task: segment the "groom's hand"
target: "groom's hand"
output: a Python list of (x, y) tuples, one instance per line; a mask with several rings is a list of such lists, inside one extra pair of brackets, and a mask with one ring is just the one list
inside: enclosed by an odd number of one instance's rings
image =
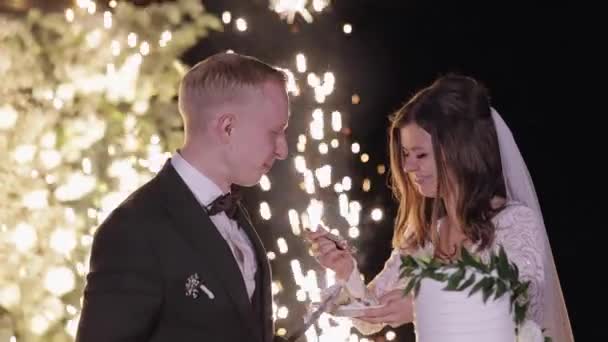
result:
[(404, 290), (398, 289), (387, 293), (380, 298), (380, 303), (384, 305), (383, 307), (366, 309), (364, 315), (356, 318), (372, 323), (380, 323), (387, 324), (394, 328), (413, 321), (413, 301), (411, 296), (404, 296)]
[(305, 231), (305, 236), (310, 242), (313, 255), (323, 267), (331, 269), (336, 273), (336, 277), (343, 280), (347, 280), (354, 268), (354, 263), (351, 254), (347, 251), (338, 249), (335, 243), (329, 239), (325, 237), (329, 233), (323, 229), (319, 229), (317, 232)]

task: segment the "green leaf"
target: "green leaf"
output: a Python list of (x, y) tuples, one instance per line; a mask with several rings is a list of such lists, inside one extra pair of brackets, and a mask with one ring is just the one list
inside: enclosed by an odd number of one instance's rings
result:
[(483, 286), (483, 299), (484, 303), (487, 302), (488, 297), (489, 298), (493, 291), (492, 290), (495, 283), (495, 279), (490, 277), (487, 277), (483, 280), (486, 280), (485, 284)]
[(460, 283), (464, 277), (465, 275), (465, 270), (462, 268), (450, 275), (448, 278), (448, 283), (444, 290), (452, 291), (457, 290)]
[(510, 300), (510, 304), (511, 308), (513, 307), (516, 300), (517, 300), (517, 296), (513, 295), (511, 295)]
[(447, 279), (447, 275), (443, 273), (441, 273), (430, 271), (432, 272), (425, 272), (425, 275), (428, 276), (428, 277), (438, 281), (443, 282)]
[(469, 293), (469, 297), (476, 293), (477, 292), (482, 289), (485, 283), (485, 279), (487, 278), (483, 278), (483, 279), (476, 283), (473, 287)]
[(515, 322), (518, 326), (519, 325), (523, 322), (525, 318), (525, 314), (527, 310), (527, 303), (522, 305), (523, 304), (516, 303), (515, 306)]
[(514, 295), (518, 298), (522, 297), (525, 298), (527, 297), (527, 292), (530, 282), (528, 281), (529, 282), (521, 283), (520, 283), (513, 287), (513, 291)]
[(216, 30), (217, 31), (223, 31), (223, 26), (221, 21), (216, 16), (207, 14), (203, 14), (198, 17), (197, 16), (197, 21), (199, 20), (204, 23), (212, 29)]
[(433, 258), (429, 260), (421, 260), (419, 259), (426, 269), (431, 270), (436, 270), (442, 266), (442, 264), (435, 258)]
[(404, 277), (405, 276), (411, 276), (418, 267), (415, 265), (410, 265), (409, 263), (406, 265), (402, 264), (400, 267), (401, 272), (400, 273), (400, 278)]
[(402, 268), (399, 275), (399, 279), (407, 278), (411, 276), (413, 270), (410, 268)]
[(417, 296), (418, 296), (419, 291), (420, 289), (421, 283), (421, 279), (418, 279), (414, 288), (414, 295)]
[(461, 251), (461, 260), (467, 265), (471, 265), (476, 262), (466, 248), (462, 248)]
[(402, 256), (401, 258), (402, 262), (401, 267), (405, 267), (416, 268), (418, 265), (416, 261), (411, 255), (406, 255), (408, 256)]
[(520, 280), (519, 279), (519, 270), (516, 264), (515, 263), (511, 263), (512, 267), (514, 281)]
[(489, 269), (491, 270), (495, 269), (497, 264), (498, 264), (498, 257), (495, 255), (491, 255), (490, 260)]
[(495, 299), (497, 299), (499, 298), (506, 293), (507, 289), (505, 282), (499, 279), (496, 282), (496, 290)]
[(475, 273), (472, 273), (469, 277), (457, 290), (460, 291), (464, 290), (464, 289), (469, 287), (470, 286), (474, 283), (476, 277)]
[[(501, 278), (507, 279), (511, 278), (509, 276), (511, 272), (509, 272), (509, 264), (507, 256), (503, 247), (501, 246), (500, 248), (497, 265), (498, 267), (498, 276)], [(512, 281), (516, 279), (511, 279)]]
[(416, 278), (412, 277), (408, 282), (404, 290), (404, 294), (405, 296), (409, 295), (414, 286), (416, 282)]
[(486, 267), (479, 262), (468, 252), (466, 248), (462, 248), (461, 251), (461, 257), (463, 262), (468, 266), (474, 267), (482, 272), (487, 272)]

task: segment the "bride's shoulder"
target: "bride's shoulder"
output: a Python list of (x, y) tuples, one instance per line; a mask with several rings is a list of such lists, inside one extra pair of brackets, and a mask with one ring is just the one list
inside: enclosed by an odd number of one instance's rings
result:
[(522, 224), (537, 224), (541, 222), (540, 215), (534, 210), (525, 204), (521, 202), (511, 200), (505, 203), (504, 207), (493, 217), (493, 222), (498, 230)]

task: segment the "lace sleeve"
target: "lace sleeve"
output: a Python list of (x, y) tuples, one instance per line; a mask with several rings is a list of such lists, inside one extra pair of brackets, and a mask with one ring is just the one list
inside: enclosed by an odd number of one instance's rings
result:
[(497, 226), (496, 237), (496, 246), (502, 245), (511, 261), (515, 263), (519, 270), (521, 281), (530, 281), (530, 285), (528, 289), (528, 298), (530, 302), (526, 319), (531, 319), (540, 324), (542, 323), (542, 309), (543, 295), (542, 291), (544, 283), (544, 262), (543, 257), (545, 248), (541, 232), (542, 226), (536, 213), (525, 206), (518, 205), (507, 209), (508, 211), (500, 216)]
[[(366, 286), (362, 277), (355, 264), (355, 267), (348, 280), (344, 282), (344, 287), (347, 294), (352, 297), (357, 298), (371, 297), (377, 299), (381, 297), (386, 293), (396, 289), (405, 289), (405, 280), (399, 279), (401, 260), (400, 250), (394, 249), (391, 254), (380, 273), (374, 277), (372, 281)], [(355, 328), (365, 335), (369, 335), (380, 331), (384, 326), (384, 324), (378, 324), (370, 323), (353, 318), (352, 321)]]
[[(365, 286), (361, 275), (356, 266), (345, 284), (351, 296), (358, 298), (362, 298), (365, 296), (371, 296), (378, 298), (384, 294), (395, 289), (400, 288), (402, 282), (399, 278), (400, 267), (401, 263), (401, 255), (399, 250), (393, 250), (389, 258), (385, 263), (383, 269)], [(404, 284), (401, 288), (405, 288)]]

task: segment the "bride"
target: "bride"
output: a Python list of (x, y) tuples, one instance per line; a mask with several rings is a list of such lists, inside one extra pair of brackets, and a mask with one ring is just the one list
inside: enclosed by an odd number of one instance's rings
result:
[(445, 342), (516, 341), (516, 329), (521, 332), (510, 307), (509, 296), (483, 301), (481, 290), (470, 297), (468, 291), (447, 291), (439, 279), (421, 279), (418, 290), (404, 297), (409, 278), (402, 274), (404, 256), (420, 256), (426, 253), (447, 265), (457, 265), (463, 251), (486, 263), (503, 248), (511, 263), (518, 267), (519, 281), (527, 283), (525, 321), (534, 323), (556, 342), (573, 342), (570, 324), (541, 212), (530, 176), (508, 127), (491, 105), (487, 90), (473, 78), (447, 74), (420, 91), (394, 115), (390, 131), (390, 159), (393, 190), (399, 204), (393, 239), (393, 251), (381, 272), (365, 286), (353, 257), (330, 240), (322, 230), (308, 234), (314, 254), (320, 264), (335, 271), (342, 297), (381, 304), (353, 318), (354, 327), (367, 335), (380, 331), (385, 325), (395, 326), (414, 321), (417, 340), (423, 342)]

